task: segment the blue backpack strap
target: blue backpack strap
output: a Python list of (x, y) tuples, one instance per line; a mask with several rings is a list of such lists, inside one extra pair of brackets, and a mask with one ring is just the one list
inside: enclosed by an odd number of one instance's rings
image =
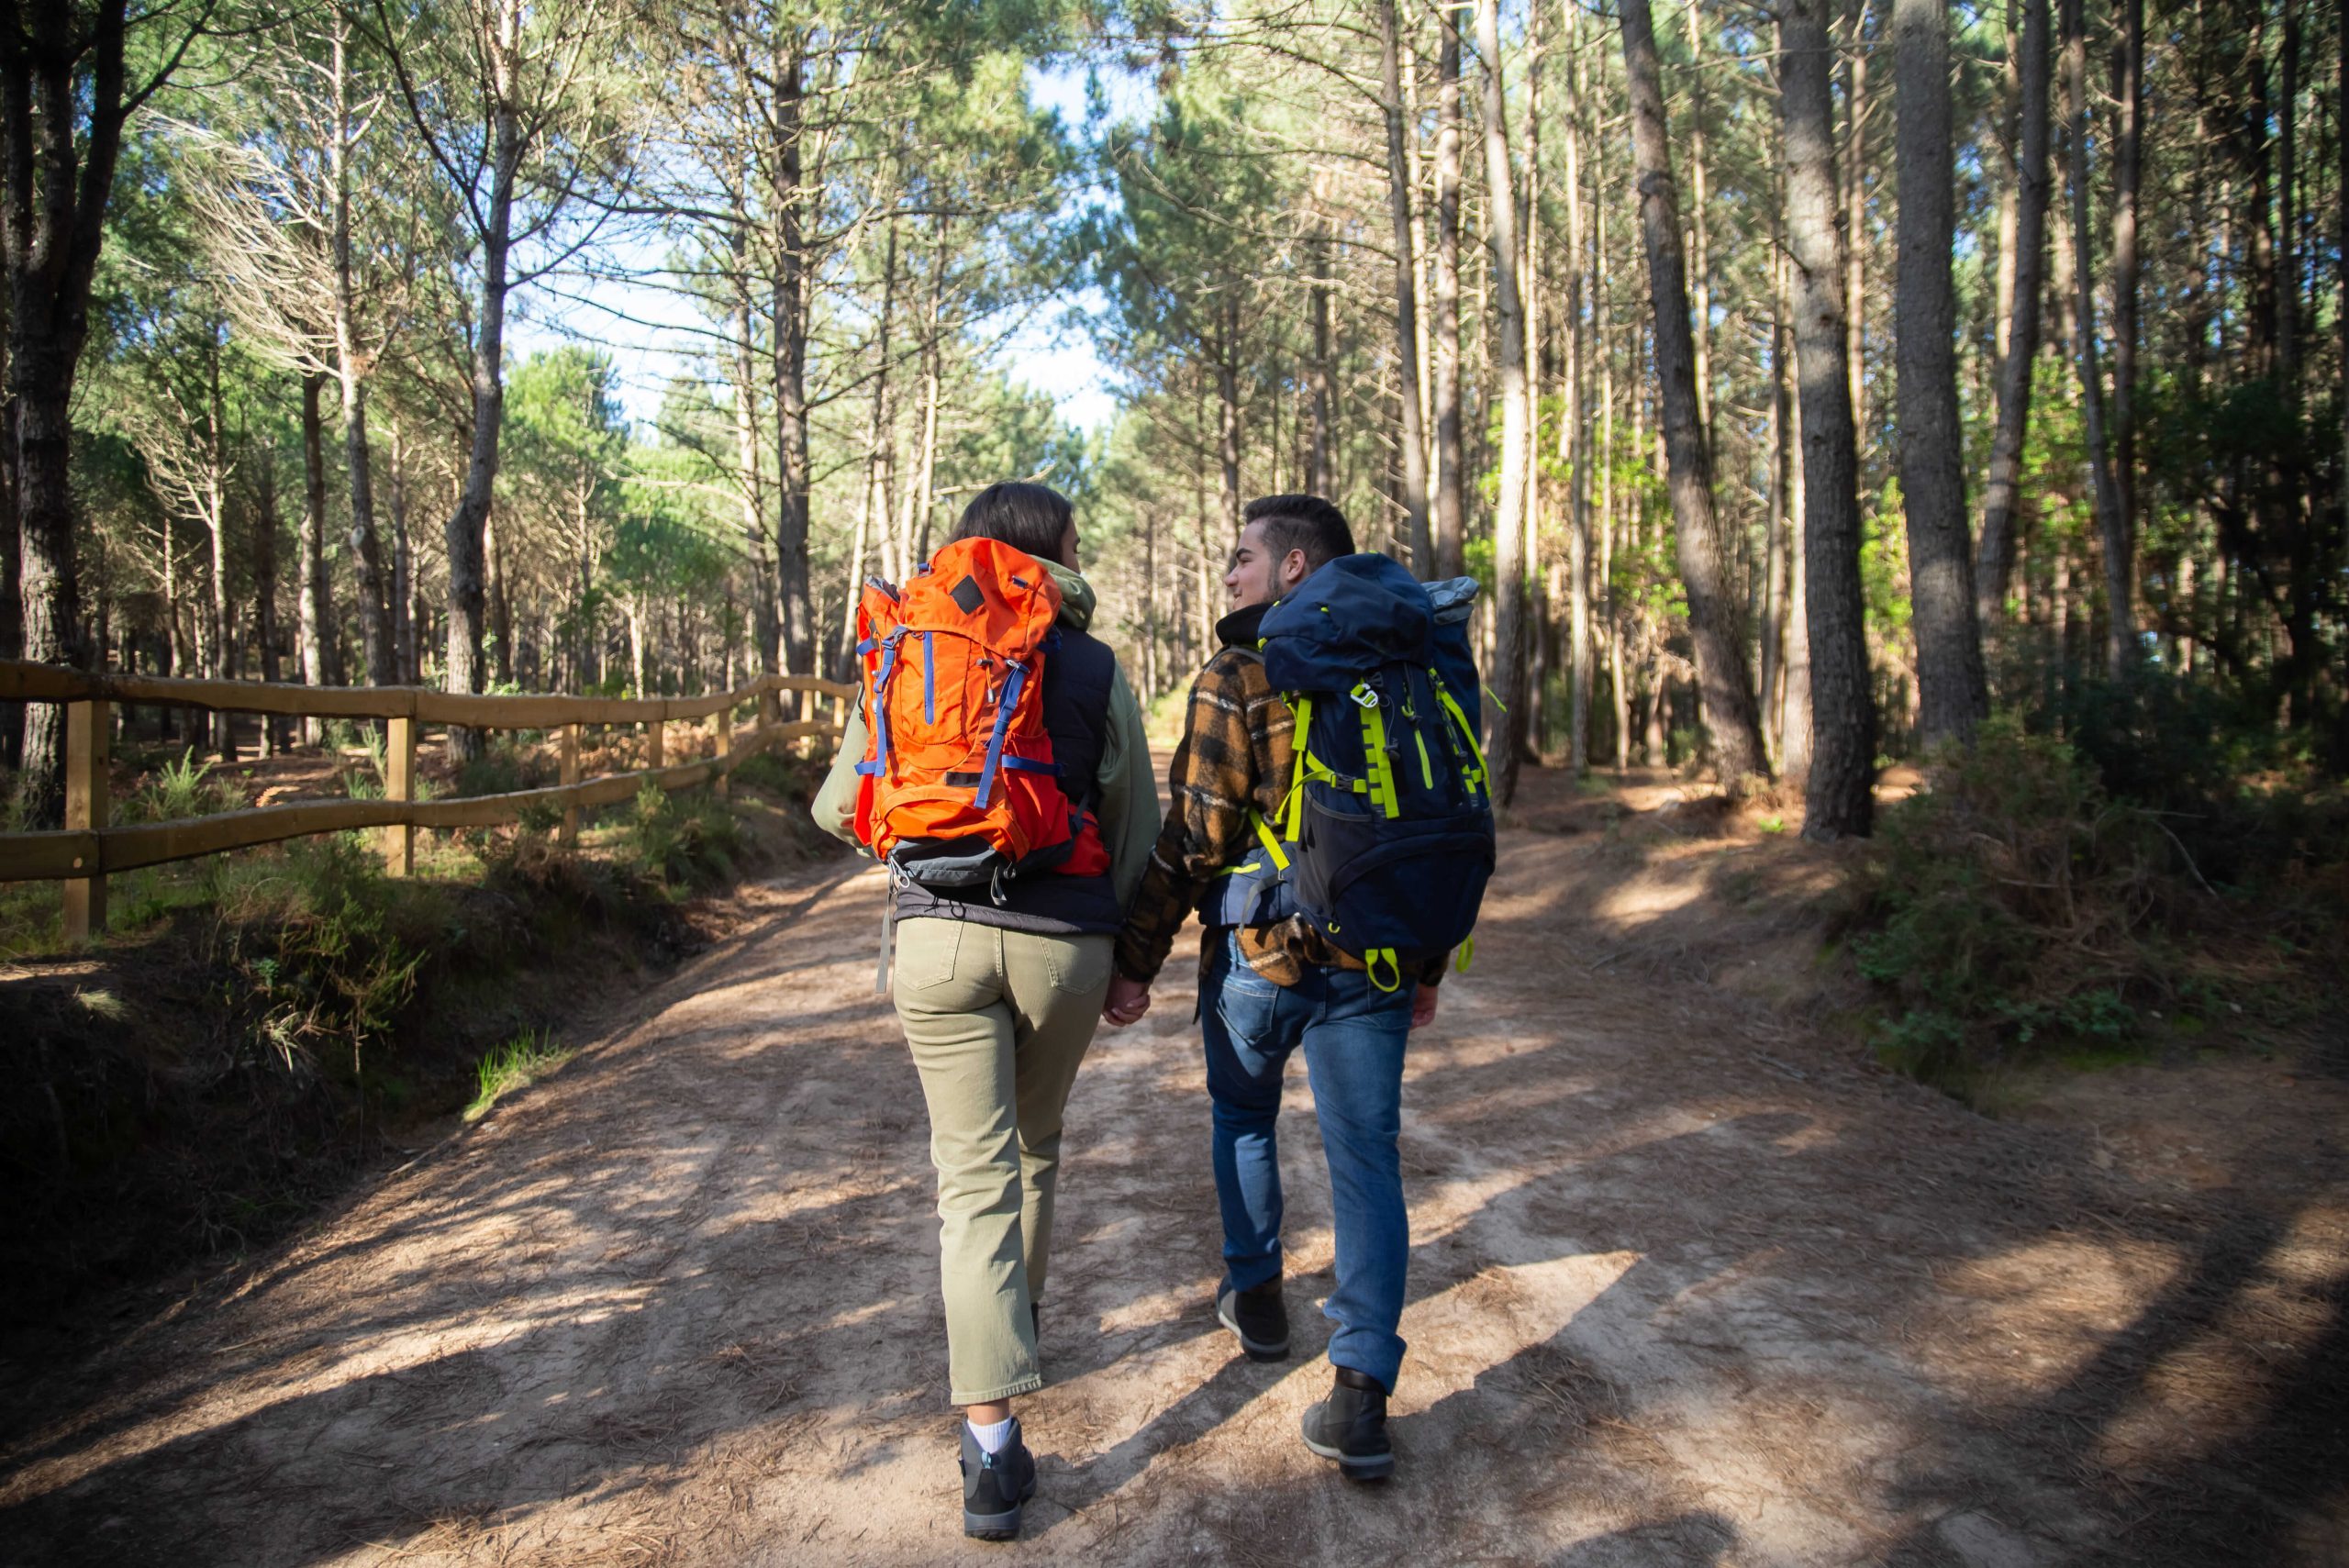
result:
[(996, 777), (1003, 762), (1002, 751), (1011, 715), (1016, 707), (1029, 673), (1027, 665), (1011, 662), (998, 701), (996, 717), (977, 784), (974, 805), (982, 810), (988, 805)]
[(926, 630), (922, 634), (924, 667), (924, 722), (934, 724), (936, 719), (935, 706), (936, 670), (934, 646), (934, 633)]

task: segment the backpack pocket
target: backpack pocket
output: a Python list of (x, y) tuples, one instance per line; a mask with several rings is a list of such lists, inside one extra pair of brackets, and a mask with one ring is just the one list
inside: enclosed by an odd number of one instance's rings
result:
[(1392, 949), (1408, 962), (1439, 955), (1467, 939), (1496, 862), (1491, 815), (1481, 808), (1421, 817), (1391, 818), (1331, 806), (1308, 790), (1296, 864), (1297, 898), (1303, 913), (1340, 948), (1358, 957), (1376, 949)]

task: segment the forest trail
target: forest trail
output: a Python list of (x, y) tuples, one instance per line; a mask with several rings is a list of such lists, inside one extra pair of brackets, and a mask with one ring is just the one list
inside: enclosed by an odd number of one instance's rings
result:
[(548, 1081), (435, 1144), (296, 1242), (116, 1335), (96, 1362), (32, 1377), (0, 1450), (0, 1559), (29, 1564), (780, 1563), (1467, 1562), (1558, 1565), (2342, 1562), (2344, 1191), (2335, 1184), (2288, 1211), (2132, 1178), (2076, 1136), (1996, 1121), (1871, 1068), (1767, 998), (1810, 943), (1731, 931), (1732, 960), (1669, 924), (1746, 852), (1715, 844), (1638, 862), (1606, 836), (1542, 825), (1506, 833), (1475, 966), (1411, 1048), (1403, 1146), (1415, 1240), (1392, 1484), (1353, 1488), (1297, 1441), (1298, 1414), (1328, 1384), (1319, 1313), (1331, 1260), (1326, 1187), (1301, 1065), (1283, 1120), (1298, 1356), (1284, 1367), (1246, 1362), (1208, 1307), (1219, 1259), (1186, 938), (1140, 1027), (1101, 1035), (1077, 1084), (1042, 1349), (1051, 1386), (1021, 1406), (1042, 1479), (1020, 1544), (988, 1548), (960, 1536), (922, 1101), (885, 1001), (872, 993), (880, 884), (851, 862), (740, 895), (741, 924)]

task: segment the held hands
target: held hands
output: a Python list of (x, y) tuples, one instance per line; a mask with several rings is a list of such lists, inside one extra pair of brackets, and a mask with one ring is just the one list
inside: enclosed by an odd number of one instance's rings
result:
[(1432, 1022), (1437, 1015), (1440, 995), (1438, 987), (1421, 984), (1415, 990), (1411, 1006), (1410, 1028), (1414, 1029), (1424, 1028)]
[(1148, 1012), (1151, 1005), (1150, 986), (1148, 983), (1130, 979), (1122, 973), (1113, 973), (1103, 1005), (1102, 1018), (1109, 1026), (1120, 1028), (1133, 1024)]

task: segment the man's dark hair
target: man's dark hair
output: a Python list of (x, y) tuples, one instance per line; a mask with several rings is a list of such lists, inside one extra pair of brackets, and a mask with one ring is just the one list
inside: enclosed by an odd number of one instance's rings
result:
[(1264, 543), (1276, 563), (1293, 550), (1303, 550), (1309, 571), (1338, 558), (1357, 552), (1350, 528), (1341, 510), (1323, 497), (1307, 494), (1291, 494), (1262, 497), (1249, 502), (1242, 512), (1245, 523), (1262, 522)]
[(1049, 486), (1027, 482), (1003, 482), (990, 485), (975, 495), (964, 509), (952, 537), (956, 540), (976, 537), (996, 539), (1043, 562), (1060, 562), (1062, 543), (1074, 516), (1071, 502)]

